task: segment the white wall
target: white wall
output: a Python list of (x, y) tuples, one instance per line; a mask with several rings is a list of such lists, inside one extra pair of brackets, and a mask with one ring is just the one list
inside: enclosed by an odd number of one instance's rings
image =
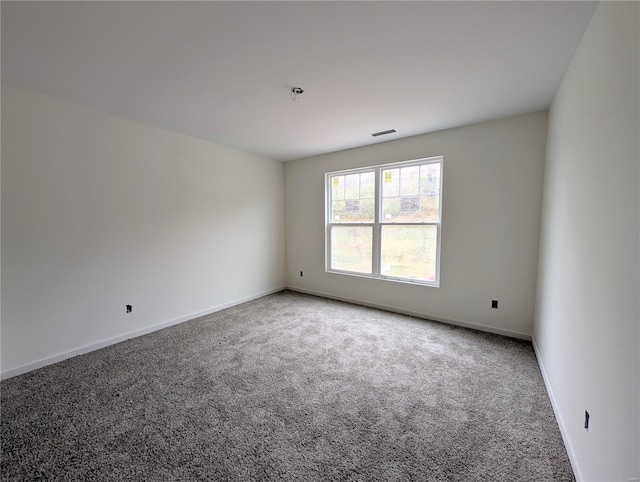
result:
[[(546, 111), (398, 140), (292, 162), (285, 163), (287, 266), (287, 285), (294, 289), (362, 302), (526, 338), (531, 335), (535, 295), (544, 158), (546, 141)], [(324, 173), (331, 171), (426, 157), (444, 154), (443, 214), (441, 266), (441, 287), (435, 288), (327, 273), (324, 268)], [(499, 310), (491, 309), (491, 299), (499, 300)]]
[[(592, 481), (626, 481), (640, 475), (639, 324), (639, 132), (639, 56), (638, 3), (619, 3), (601, 2), (557, 93), (550, 111), (538, 288), (534, 333), (539, 356), (577, 477)], [(589, 432), (583, 428), (585, 409), (591, 417)]]
[[(38, 94), (2, 85), (2, 371), (6, 377), (126, 337), (126, 333), (150, 331), (155, 325), (176, 322), (281, 288), (285, 285), (284, 260), (284, 176), (282, 163), (113, 116)], [(125, 314), (125, 304), (133, 304), (133, 314)]]

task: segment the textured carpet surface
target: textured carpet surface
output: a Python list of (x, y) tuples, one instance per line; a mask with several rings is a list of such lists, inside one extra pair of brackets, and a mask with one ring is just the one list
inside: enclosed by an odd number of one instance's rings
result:
[(530, 343), (334, 301), (285, 291), (3, 381), (1, 385), (1, 480), (301, 480), (405, 480), (516, 481), (573, 480), (573, 475)]

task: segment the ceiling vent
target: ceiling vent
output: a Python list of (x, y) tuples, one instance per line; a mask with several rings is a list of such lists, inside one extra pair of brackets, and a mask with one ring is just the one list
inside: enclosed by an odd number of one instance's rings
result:
[(389, 129), (391, 130), (387, 130), (374, 133), (370, 134), (374, 137), (376, 137), (393, 133), (397, 132), (396, 131), (395, 129)]

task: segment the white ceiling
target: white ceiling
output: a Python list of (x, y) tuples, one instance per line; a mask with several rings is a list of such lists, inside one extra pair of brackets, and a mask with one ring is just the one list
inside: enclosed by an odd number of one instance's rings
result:
[[(107, 112), (279, 160), (290, 160), (547, 108), (572, 57), (597, 4), (589, 2), (181, 2), (1, 2), (2, 34), (2, 80), (12, 85), (46, 93)], [(289, 97), (293, 86), (305, 89), (297, 105)], [(373, 139), (370, 133), (394, 128), (398, 133)]]

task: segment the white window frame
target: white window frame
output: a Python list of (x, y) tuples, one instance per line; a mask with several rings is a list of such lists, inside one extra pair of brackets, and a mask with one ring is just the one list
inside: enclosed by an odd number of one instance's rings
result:
[[(325, 271), (330, 273), (369, 278), (434, 287), (440, 287), (440, 268), (441, 250), (443, 183), (444, 156), (430, 157), (371, 166), (366, 167), (325, 173)], [(421, 165), (431, 163), (440, 163), (439, 208), (439, 217), (438, 221), (422, 222), (385, 223), (381, 218), (382, 194), (382, 184), (381, 179), (382, 171), (391, 168), (400, 168), (415, 165)], [(384, 225), (415, 225), (436, 226), (437, 231), (436, 244), (436, 258), (435, 281), (418, 280), (409, 278), (395, 277), (381, 274), (381, 233)], [(331, 176), (374, 172), (375, 180), (374, 222), (335, 223), (331, 218), (332, 187), (330, 183)], [(372, 226), (372, 274), (348, 271), (331, 268), (331, 229), (333, 225), (342, 226)]]

